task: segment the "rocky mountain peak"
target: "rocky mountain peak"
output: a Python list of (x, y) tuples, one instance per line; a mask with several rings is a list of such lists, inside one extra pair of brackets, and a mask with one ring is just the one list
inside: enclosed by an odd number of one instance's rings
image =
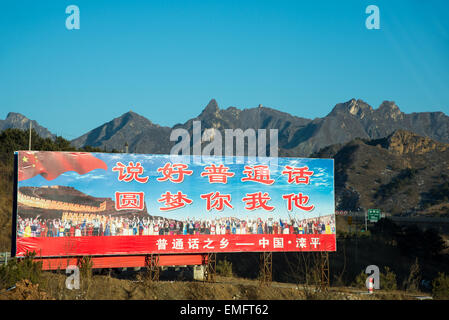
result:
[(16, 112), (9, 112), (5, 120), (0, 120), (0, 131), (5, 130), (10, 128), (14, 128), (24, 130), (28, 130), (30, 122), (31, 122), (33, 128), (40, 137), (45, 138), (55, 138), (55, 135), (53, 134), (47, 129), (39, 125), (36, 121), (32, 120), (21, 114)]
[(402, 118), (402, 113), (398, 106), (396, 105), (394, 101), (384, 101), (375, 112), (380, 113), (384, 115), (384, 117), (388, 117), (392, 118), (396, 120), (397, 119)]
[(200, 116), (200, 117), (206, 115), (216, 115), (220, 110), (217, 103), (215, 99), (211, 99), (210, 101), (202, 112)]
[(136, 125), (154, 126), (158, 127), (159, 125), (153, 123), (152, 121), (145, 117), (137, 113), (130, 110), (114, 120), (116, 120), (116, 122), (121, 123), (122, 127), (124, 125), (130, 125), (132, 126), (138, 124)]
[(344, 103), (337, 104), (333, 109), (329, 115), (331, 116), (335, 116), (339, 114), (343, 115), (348, 114), (350, 114), (357, 117), (362, 119), (363, 118), (372, 113), (373, 111), (372, 107), (362, 100), (361, 99), (355, 100), (357, 99), (353, 98), (352, 99)]
[(9, 112), (7, 115), (6, 120), (13, 121), (29, 121), (29, 119), (23, 115), (19, 113), (13, 112)]
[(137, 113), (136, 113), (131, 110), (121, 115), (119, 118), (133, 119), (134, 118), (146, 118), (142, 116)]

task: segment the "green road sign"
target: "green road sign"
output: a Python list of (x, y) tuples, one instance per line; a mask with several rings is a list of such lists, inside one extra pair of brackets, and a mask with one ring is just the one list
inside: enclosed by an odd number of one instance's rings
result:
[(379, 219), (380, 221), (381, 213), (380, 209), (368, 209), (367, 217), (370, 222), (377, 222)]

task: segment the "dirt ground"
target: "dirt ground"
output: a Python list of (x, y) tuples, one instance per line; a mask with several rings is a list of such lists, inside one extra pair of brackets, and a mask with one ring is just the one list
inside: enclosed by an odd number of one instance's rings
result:
[(153, 282), (146, 280), (142, 274), (136, 276), (135, 280), (121, 279), (111, 275), (95, 275), (91, 278), (81, 283), (80, 289), (68, 290), (65, 285), (66, 275), (56, 273), (44, 272), (41, 284), (32, 284), (27, 280), (23, 280), (13, 289), (0, 291), (0, 300), (131, 300), (275, 300), (302, 300), (306, 299), (357, 300), (412, 300), (424, 295), (419, 293), (408, 293), (401, 291), (388, 292), (380, 290), (370, 295), (365, 291), (348, 287), (331, 287), (327, 293), (316, 291), (314, 287), (294, 284), (273, 282), (268, 285), (261, 285), (258, 280), (254, 280), (231, 277), (223, 277), (217, 276), (214, 283), (210, 283), (199, 281), (177, 281), (169, 280)]

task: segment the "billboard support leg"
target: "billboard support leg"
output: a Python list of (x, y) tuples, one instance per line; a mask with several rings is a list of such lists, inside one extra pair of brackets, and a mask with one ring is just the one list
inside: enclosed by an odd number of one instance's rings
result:
[(159, 254), (150, 254), (152, 255), (147, 255), (145, 258), (145, 265), (147, 269), (148, 275), (148, 279), (151, 281), (159, 281), (160, 270), (159, 265), (159, 261), (160, 257)]
[(203, 256), (203, 265), (205, 265), (204, 272), (204, 278), (203, 276), (204, 281), (210, 282), (214, 282), (215, 281), (216, 269), (216, 253), (209, 253), (204, 255)]
[(260, 285), (267, 285), (271, 284), (272, 280), (272, 252), (262, 252), (260, 255)]
[(330, 286), (329, 275), (329, 256), (328, 252), (321, 252), (320, 255), (320, 272), (321, 276), (320, 283), (320, 291), (323, 292), (328, 292), (329, 286)]

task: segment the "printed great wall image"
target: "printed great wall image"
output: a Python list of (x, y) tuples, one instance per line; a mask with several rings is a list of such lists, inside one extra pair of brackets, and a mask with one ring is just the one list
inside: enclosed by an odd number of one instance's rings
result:
[(89, 214), (119, 216), (148, 216), (146, 206), (142, 211), (134, 210), (123, 210), (117, 211), (115, 208), (115, 202), (110, 198), (99, 198), (87, 195), (72, 187), (64, 186), (44, 186), (42, 187), (20, 187), (17, 196), (19, 216), (23, 218), (33, 218), (39, 215), (41, 218), (61, 218), (65, 215), (73, 213), (78, 214)]

